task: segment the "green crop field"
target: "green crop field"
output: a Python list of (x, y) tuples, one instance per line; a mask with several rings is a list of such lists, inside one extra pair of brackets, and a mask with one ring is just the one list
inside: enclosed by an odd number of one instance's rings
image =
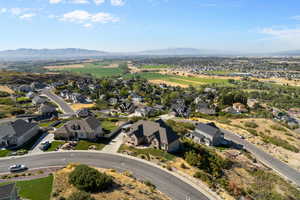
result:
[[(195, 86), (195, 87), (200, 85), (209, 84), (221, 84), (230, 85), (230, 83), (225, 79), (205, 78), (195, 77), (191, 77), (175, 75), (170, 75), (157, 73), (143, 72), (144, 73), (139, 73), (134, 76), (139, 76), (148, 80), (161, 80), (179, 84)], [(134, 75), (127, 75), (127, 77), (131, 77)]]
[(59, 71), (66, 71), (74, 73), (83, 74), (90, 74), (95, 77), (100, 78), (105, 77), (122, 75), (123, 74), (123, 70), (120, 68), (105, 68), (103, 67), (109, 65), (112, 63), (104, 62), (97, 62), (99, 63), (94, 63), (84, 64), (86, 65), (82, 68), (67, 68), (57, 70)]

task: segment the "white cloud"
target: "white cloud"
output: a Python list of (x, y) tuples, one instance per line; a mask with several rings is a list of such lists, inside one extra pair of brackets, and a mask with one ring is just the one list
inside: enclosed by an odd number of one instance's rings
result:
[(111, 5), (116, 6), (123, 6), (125, 3), (125, 1), (123, 0), (111, 0)]
[(20, 19), (27, 20), (31, 19), (31, 18), (36, 16), (36, 14), (34, 13), (26, 13), (28, 14), (24, 14), (19, 17)]
[(8, 12), (7, 11), (7, 9), (5, 8), (0, 8), (0, 14)]
[(276, 29), (272, 28), (265, 28), (260, 30), (260, 33), (268, 35), (279, 38), (289, 38), (300, 37), (300, 28), (293, 28), (295, 29), (287, 28)]
[(113, 15), (109, 13), (105, 13), (101, 12), (93, 14), (83, 10), (77, 10), (67, 13), (65, 13), (60, 19), (60, 20), (70, 22), (83, 24), (87, 25), (88, 24), (92, 24), (87, 26), (91, 26), (94, 23), (101, 23), (118, 22), (119, 20), (119, 18), (114, 16)]
[(49, 0), (49, 3), (52, 4), (57, 4), (62, 2), (64, 0)]
[(89, 23), (82, 25), (86, 28), (91, 28), (93, 25)]
[(106, 0), (94, 0), (94, 3), (97, 5), (103, 4), (105, 1)]
[(12, 8), (8, 11), (13, 15), (20, 15), (29, 10), (28, 8)]
[(86, 4), (91, 3), (87, 0), (71, 0), (70, 3), (77, 4)]

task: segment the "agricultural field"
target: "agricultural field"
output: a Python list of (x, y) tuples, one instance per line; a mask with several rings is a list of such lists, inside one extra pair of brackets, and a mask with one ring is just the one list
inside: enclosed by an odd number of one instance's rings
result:
[(123, 70), (122, 69), (118, 67), (118, 65), (107, 62), (98, 62), (96, 63), (91, 63), (85, 64), (81, 67), (77, 67), (73, 68), (69, 66), (70, 67), (64, 67), (62, 66), (58, 68), (53, 69), (51, 70), (58, 71), (65, 71), (72, 72), (78, 74), (90, 74), (95, 77), (98, 78), (121, 75), (123, 74)]
[(198, 86), (208, 84), (217, 84), (230, 85), (230, 83), (225, 79), (202, 78), (198, 77), (191, 77), (175, 75), (165, 74), (155, 73), (145, 72), (143, 73), (138, 73), (137, 75), (150, 81), (156, 83), (165, 83), (170, 85), (175, 84), (176, 86), (180, 86), (184, 87), (193, 86), (197, 87)]
[(145, 69), (160, 69), (169, 68), (172, 66), (164, 65), (144, 65), (138, 68)]

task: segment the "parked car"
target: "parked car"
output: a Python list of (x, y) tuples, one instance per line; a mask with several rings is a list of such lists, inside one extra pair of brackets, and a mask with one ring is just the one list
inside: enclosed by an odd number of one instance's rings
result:
[(24, 165), (16, 164), (9, 167), (10, 172), (16, 172), (20, 171), (27, 170), (27, 167)]
[(39, 150), (45, 151), (50, 147), (51, 143), (48, 141), (44, 141), (46, 142), (41, 143), (39, 147), (41, 149)]

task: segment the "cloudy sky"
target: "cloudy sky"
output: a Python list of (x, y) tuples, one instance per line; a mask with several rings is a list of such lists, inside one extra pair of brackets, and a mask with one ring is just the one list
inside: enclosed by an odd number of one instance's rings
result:
[(172, 0), (0, 0), (0, 49), (33, 48), (84, 48), (109, 51), (135, 51), (153, 49), (182, 47), (247, 52), (264, 52), (300, 49), (300, 0)]

